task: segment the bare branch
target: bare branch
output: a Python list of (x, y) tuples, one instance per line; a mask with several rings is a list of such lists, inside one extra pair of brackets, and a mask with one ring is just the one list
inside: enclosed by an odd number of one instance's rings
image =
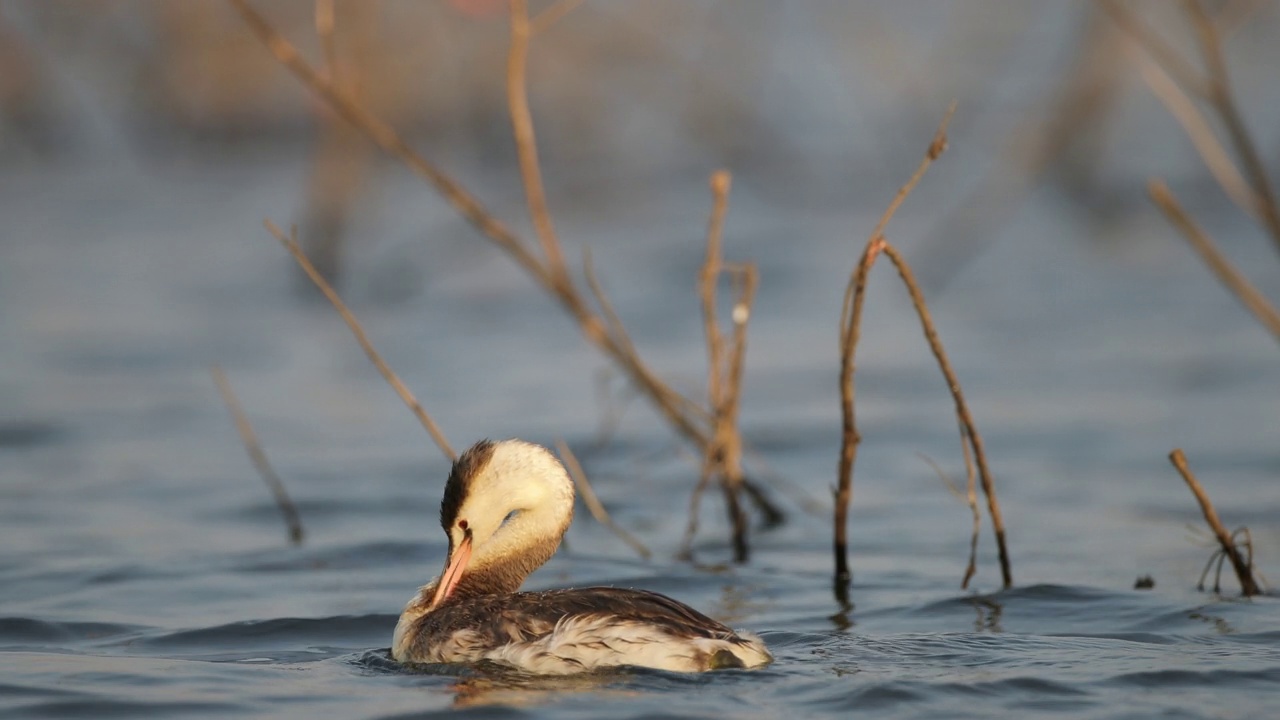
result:
[(690, 414), (677, 393), (660, 380), (637, 356), (618, 346), (609, 335), (602, 319), (591, 311), (586, 301), (570, 283), (555, 280), (554, 275), (517, 235), (491, 214), (479, 201), (452, 178), (414, 151), (390, 126), (373, 115), (354, 99), (315, 70), (296, 49), (243, 0), (228, 0), (274, 56), (303, 83), (385, 152), (403, 163), (425, 180), (471, 224), (508, 254), (545, 289), (551, 292), (578, 324), (584, 337), (613, 360), (645, 394), (664, 418), (682, 435), (702, 449), (711, 440), (702, 418)]
[(1266, 166), (1246, 126), (1235, 100), (1218, 32), (1212, 20), (1196, 0), (1186, 0), (1185, 5), (1195, 27), (1200, 44), (1202, 56), (1209, 73), (1209, 98), (1225, 126), (1260, 204), (1261, 219), (1275, 246), (1280, 250), (1280, 210)]
[(413, 150), (391, 126), (374, 116), (349, 94), (314, 69), (288, 41), (273, 28), (244, 0), (228, 0), (276, 59), (341, 116), (360, 130), (383, 151), (402, 162), (426, 181), (471, 224), (506, 251), (528, 272), (545, 285), (549, 279), (546, 272), (537, 259), (506, 226), (497, 219), (473, 196), (454, 180)]
[(1180, 231), (1217, 277), (1276, 339), (1280, 341), (1280, 313), (1221, 252), (1214, 241), (1196, 225), (1163, 181), (1153, 179), (1148, 184), (1148, 190), (1153, 200)]
[(1143, 55), (1138, 55), (1141, 74), (1148, 87), (1180, 124), (1208, 169), (1225, 192), (1236, 205), (1255, 217), (1261, 219), (1261, 200), (1241, 174), (1203, 115), (1192, 101), (1158, 64)]
[(715, 300), (717, 281), (722, 271), (722, 240), (723, 226), (731, 184), (731, 174), (721, 169), (711, 176), (710, 182), (713, 198), (713, 205), (708, 227), (705, 259), (700, 272), (699, 283), (709, 370), (708, 385), (709, 406), (714, 410), (723, 403), (722, 376), (725, 370), (722, 364), (723, 340), (719, 331)]
[(579, 461), (564, 440), (557, 440), (556, 446), (572, 479), (577, 487), (580, 496), (594, 518), (617, 536), (647, 561), (652, 555), (647, 547), (624, 529), (615, 523), (596, 495)]
[(358, 320), (329, 284), (311, 263), (294, 238), (286, 235), (269, 219), (263, 223), (267, 229), (290, 253), (298, 264), (339, 313), (370, 360), (419, 421), (448, 460), (456, 460), (457, 456), (437, 425), (407, 387), (387, 364), (373, 346)]
[(253, 465), (272, 493), (289, 533), (290, 541), (294, 544), (301, 544), (304, 537), (304, 531), (298, 510), (288, 494), (283, 482), (270, 463), (224, 372), (216, 365), (211, 368), (211, 374), (223, 401), (231, 413), (239, 435)]
[(526, 0), (510, 0), (511, 16), (510, 46), (508, 55), (507, 86), (508, 105), (528, 209), (543, 250), (549, 277), (557, 285), (565, 283), (567, 274), (563, 257), (547, 203), (538, 156), (536, 137), (528, 102), (527, 77), (527, 63), (530, 33)]
[(922, 160), (911, 177), (897, 192), (871, 234), (859, 262), (847, 284), (841, 311), (840, 328), (840, 382), (842, 417), (842, 442), (838, 470), (838, 485), (835, 492), (833, 546), (835, 558), (835, 583), (837, 596), (847, 596), (847, 589), (852, 577), (847, 558), (847, 513), (852, 494), (852, 477), (860, 436), (857, 430), (854, 403), (856, 387), (855, 380), (855, 359), (868, 274), (884, 243), (883, 232), (901, 204), (914, 188), (932, 163), (947, 149), (946, 130), (957, 104), (953, 102), (946, 111)]
[(895, 265), (912, 298), (913, 304), (920, 319), (924, 334), (952, 395), (962, 432), (971, 445), (995, 534), (1004, 587), (1008, 588), (1013, 584), (1010, 560), (1008, 554), (1005, 529), (992, 475), (988, 467), (983, 440), (977, 429), (964, 398), (961, 387), (940, 340), (925, 301), (908, 263), (892, 245), (886, 242), (883, 251)]
[(591, 252), (589, 247), (583, 247), (583, 274), (587, 285), (603, 317), (606, 331), (611, 337), (614, 343), (620, 347), (623, 352), (635, 356), (637, 352), (628, 332), (604, 290), (595, 271)]
[(1207, 523), (1213, 531), (1218, 540), (1223, 552), (1231, 562), (1241, 586), (1242, 594), (1246, 597), (1259, 594), (1259, 588), (1252, 574), (1251, 562), (1247, 564), (1235, 545), (1232, 535), (1227, 532), (1207, 494), (1188, 466), (1185, 455), (1181, 449), (1174, 449), (1169, 456), (1170, 461), (1181, 475), (1198, 502)]
[(691, 494), (685, 532), (681, 545), (681, 549), (678, 556), (682, 559), (688, 561), (693, 561), (692, 545), (699, 527), (701, 511), (701, 500), (713, 479), (713, 469), (703, 458), (699, 480), (694, 490)]
[(1156, 61), (1162, 67), (1190, 92), (1207, 98), (1210, 93), (1208, 80), (1199, 74), (1182, 55), (1142, 22), (1132, 15), (1124, 5), (1116, 0), (1097, 0), (1117, 25), (1146, 50)]
[(972, 519), (972, 524), (969, 553), (969, 558), (962, 581), (962, 589), (967, 589), (969, 583), (977, 572), (976, 562), (977, 548), (979, 540), (981, 522), (976, 490), (976, 475), (970, 438), (962, 423), (960, 423), (960, 442), (966, 470), (966, 501), (971, 511)]

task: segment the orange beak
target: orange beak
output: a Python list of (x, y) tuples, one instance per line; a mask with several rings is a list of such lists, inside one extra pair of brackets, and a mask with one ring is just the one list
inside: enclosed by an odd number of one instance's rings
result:
[(472, 547), (472, 540), (470, 532), (466, 532), (462, 541), (449, 558), (428, 609), (434, 609), (443, 603), (453, 592), (462, 577), (471, 557)]

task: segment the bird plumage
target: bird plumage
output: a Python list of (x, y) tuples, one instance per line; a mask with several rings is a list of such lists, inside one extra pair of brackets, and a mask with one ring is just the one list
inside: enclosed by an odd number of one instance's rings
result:
[(453, 466), (441, 506), (441, 523), (449, 539), (449, 557), (441, 576), (421, 589), (404, 610), (393, 637), (392, 654), (400, 662), (465, 663), (489, 660), (539, 674), (567, 674), (625, 665), (684, 671), (760, 666), (773, 660), (759, 637), (734, 630), (673, 599), (647, 591), (605, 587), (516, 593), (528, 574), (552, 557), (572, 518), (573, 487), (562, 465), (544, 448), (514, 439), (495, 443), (483, 440), (464, 453)]

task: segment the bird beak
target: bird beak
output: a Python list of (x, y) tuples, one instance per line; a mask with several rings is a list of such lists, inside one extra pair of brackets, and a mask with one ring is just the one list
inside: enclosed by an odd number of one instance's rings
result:
[(428, 609), (434, 609), (444, 602), (453, 592), (460, 580), (470, 560), (472, 551), (472, 534), (467, 530), (462, 541), (449, 557)]

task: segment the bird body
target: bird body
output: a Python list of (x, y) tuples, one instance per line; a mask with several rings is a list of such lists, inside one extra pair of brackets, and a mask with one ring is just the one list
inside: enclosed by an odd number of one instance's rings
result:
[(449, 537), (449, 558), (440, 577), (420, 589), (402, 613), (393, 637), (392, 654), (397, 661), (427, 663), (470, 663), (487, 660), (537, 674), (567, 674), (620, 666), (637, 666), (688, 672), (733, 667), (758, 667), (773, 660), (761, 639), (749, 633), (737, 632), (675, 600), (649, 591), (604, 587), (517, 593), (526, 576), (552, 556), (572, 518), (573, 486), (560, 462), (543, 447), (516, 440), (484, 441), (472, 447), (455, 462), (441, 504), (441, 523)]

